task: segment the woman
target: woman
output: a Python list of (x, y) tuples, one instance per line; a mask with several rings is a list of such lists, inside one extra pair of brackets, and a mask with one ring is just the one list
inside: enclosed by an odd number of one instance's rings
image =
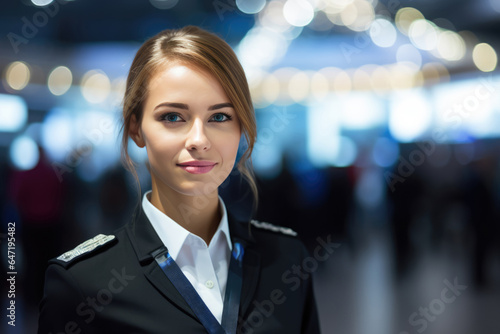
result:
[(39, 333), (318, 333), (319, 329), (310, 275), (300, 271), (300, 265), (307, 254), (303, 245), (291, 230), (256, 221), (238, 222), (230, 215), (218, 193), (218, 187), (230, 174), (235, 164), (242, 134), (247, 147), (236, 167), (257, 193), (251, 173), (245, 166), (251, 154), (256, 135), (256, 124), (245, 74), (232, 49), (218, 37), (197, 27), (186, 27), (179, 30), (166, 30), (148, 40), (139, 50), (131, 66), (125, 94), (123, 116), (123, 153), (128, 166), (133, 167), (127, 152), (128, 137), (147, 150), (153, 188), (143, 196), (142, 203), (131, 220), (113, 235), (100, 235), (51, 261), (46, 273), (45, 291), (40, 307)]

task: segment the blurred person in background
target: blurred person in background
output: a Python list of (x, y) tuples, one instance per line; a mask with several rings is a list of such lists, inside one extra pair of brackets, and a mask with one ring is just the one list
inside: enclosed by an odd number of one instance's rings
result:
[(480, 160), (473, 162), (467, 170), (468, 174), (466, 181), (466, 188), (464, 192), (465, 201), (468, 208), (468, 220), (469, 226), (473, 239), (473, 254), (471, 258), (472, 278), (477, 288), (484, 288), (488, 286), (489, 270), (488, 262), (490, 253), (494, 250), (496, 242), (500, 236), (498, 222), (498, 208), (495, 204), (494, 188), (495, 184), (495, 175), (497, 168), (497, 163), (494, 157), (488, 156)]
[[(43, 286), (43, 273), (46, 262), (54, 253), (63, 242), (59, 237), (59, 233), (66, 232), (63, 222), (65, 211), (66, 197), (68, 190), (65, 184), (59, 181), (50, 164), (43, 149), (39, 146), (40, 158), (37, 164), (33, 169), (25, 171), (12, 170), (9, 175), (8, 188), (9, 203), (14, 205), (9, 210), (15, 210), (22, 224), (19, 229), (22, 251), (26, 255), (22, 257), (22, 277), (24, 297), (28, 304), (35, 304), (40, 299)], [(39, 246), (39, 240), (43, 240), (44, 247)]]
[[(218, 195), (218, 187), (228, 178), (236, 163), (240, 175), (246, 178), (256, 197), (257, 192), (251, 171), (247, 168), (256, 136), (255, 116), (244, 71), (231, 48), (220, 38), (199, 28), (190, 26), (177, 30), (166, 30), (147, 40), (138, 51), (130, 69), (125, 95), (123, 115), (123, 153), (128, 167), (134, 168), (126, 150), (129, 136), (140, 147), (146, 147), (153, 190), (146, 193), (131, 220), (113, 235), (99, 235), (51, 261), (46, 272), (44, 296), (40, 305), (39, 332), (123, 333), (319, 333), (319, 327), (311, 276), (293, 268), (307, 258), (307, 250), (291, 229), (255, 221), (237, 222)], [(246, 142), (240, 155), (240, 142)]]

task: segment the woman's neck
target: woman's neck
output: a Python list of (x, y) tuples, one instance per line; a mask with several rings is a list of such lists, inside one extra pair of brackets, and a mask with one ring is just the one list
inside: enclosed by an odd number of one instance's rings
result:
[(218, 195), (217, 191), (207, 195), (193, 196), (184, 195), (177, 192), (166, 186), (161, 189), (153, 182), (150, 200), (153, 205), (181, 226), (190, 232), (202, 238), (208, 246), (220, 223), (221, 217)]

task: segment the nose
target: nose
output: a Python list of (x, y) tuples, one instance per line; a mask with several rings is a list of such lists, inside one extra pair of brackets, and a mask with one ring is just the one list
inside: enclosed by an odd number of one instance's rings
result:
[(209, 140), (206, 134), (206, 130), (204, 127), (203, 121), (200, 119), (195, 119), (188, 133), (186, 143), (186, 147), (188, 150), (192, 150), (205, 151), (209, 149), (211, 145)]

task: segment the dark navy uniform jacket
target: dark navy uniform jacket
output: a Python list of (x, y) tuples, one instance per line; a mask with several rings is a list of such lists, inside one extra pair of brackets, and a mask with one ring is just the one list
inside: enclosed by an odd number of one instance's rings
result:
[[(97, 238), (100, 242), (91, 242), (50, 261), (45, 278), (44, 296), (40, 304), (39, 334), (56, 333), (206, 333), (205, 329), (188, 305), (163, 272), (151, 254), (164, 245), (140, 207), (130, 222), (120, 229), (112, 236)], [(308, 254), (300, 239), (285, 233), (287, 229), (280, 229), (268, 224), (238, 222), (228, 214), (231, 238), (241, 240), (246, 244), (243, 262), (243, 281), (237, 333), (256, 333), (320, 333), (311, 276), (299, 268)]]

